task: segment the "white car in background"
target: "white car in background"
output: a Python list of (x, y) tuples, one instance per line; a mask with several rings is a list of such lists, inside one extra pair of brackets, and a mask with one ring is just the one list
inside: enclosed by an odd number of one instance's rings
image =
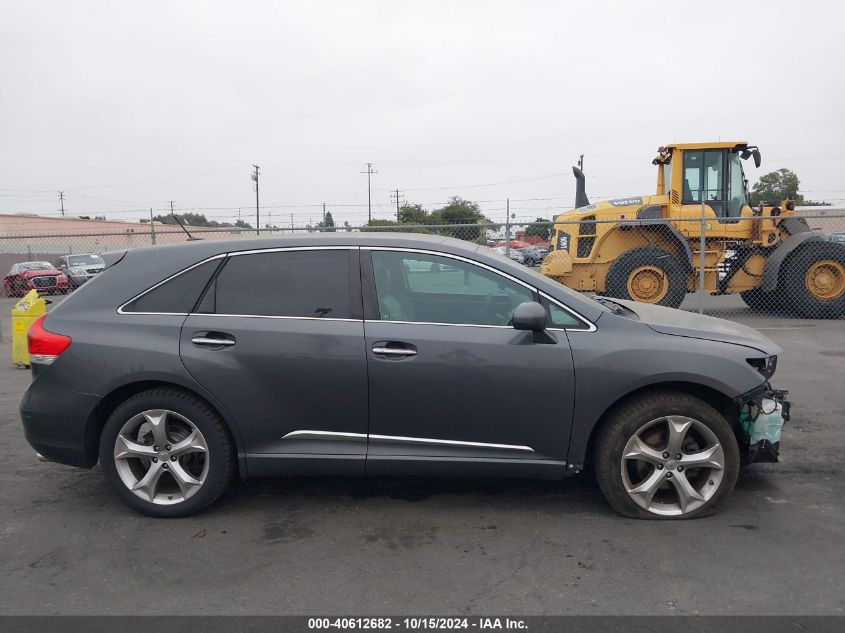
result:
[(519, 250), (512, 248), (508, 251), (505, 246), (501, 246), (493, 249), (497, 253), (508, 256), (511, 259), (521, 264), (524, 264), (524, 256)]

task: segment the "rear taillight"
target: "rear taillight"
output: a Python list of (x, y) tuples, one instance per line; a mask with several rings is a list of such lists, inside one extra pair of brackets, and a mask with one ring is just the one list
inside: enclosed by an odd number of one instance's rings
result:
[(31, 363), (50, 364), (69, 347), (72, 341), (70, 337), (45, 330), (43, 324), (46, 314), (35, 320), (28, 333), (28, 349)]

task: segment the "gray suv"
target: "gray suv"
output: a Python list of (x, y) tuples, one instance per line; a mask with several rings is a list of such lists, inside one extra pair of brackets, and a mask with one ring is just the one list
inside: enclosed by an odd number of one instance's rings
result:
[(29, 333), (33, 380), (19, 407), (27, 439), (43, 459), (89, 468), (99, 461), (106, 479), (123, 502), (149, 516), (182, 516), (197, 513), (216, 501), (233, 479), (282, 475), (437, 475), (561, 478), (591, 467), (611, 507), (625, 516), (644, 518), (691, 518), (709, 513), (733, 488), (741, 463), (777, 459), (781, 426), (789, 405), (769, 384), (780, 348), (754, 330), (729, 322), (657, 306), (589, 298), (476, 244), (440, 237), (344, 233), (305, 237), (196, 242), (105, 254), (106, 269), (35, 324)]

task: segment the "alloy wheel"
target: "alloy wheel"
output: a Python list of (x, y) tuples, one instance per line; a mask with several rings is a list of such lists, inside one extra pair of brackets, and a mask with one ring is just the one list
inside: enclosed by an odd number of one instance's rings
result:
[(184, 416), (170, 410), (152, 409), (135, 415), (125, 423), (116, 437), (113, 454), (117, 472), (124, 485), (137, 496), (145, 501), (159, 505), (171, 505), (185, 501), (198, 492), (206, 481), (210, 465), (208, 443), (197, 426)]
[(625, 490), (634, 502), (650, 513), (667, 516), (678, 516), (693, 512), (708, 502), (718, 491), (723, 478), (725, 466), (725, 456), (723, 448), (713, 431), (701, 421), (685, 416), (670, 415), (655, 419), (641, 426), (627, 442), (622, 453), (621, 472)]

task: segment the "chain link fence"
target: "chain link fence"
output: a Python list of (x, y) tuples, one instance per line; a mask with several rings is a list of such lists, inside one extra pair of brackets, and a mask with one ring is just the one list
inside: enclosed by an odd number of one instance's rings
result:
[[(610, 220), (567, 221), (565, 214), (553, 223), (503, 224), (483, 223), (463, 224), (269, 228), (260, 230), (231, 228), (186, 227), (195, 240), (232, 240), (300, 235), (322, 231), (343, 232), (404, 232), (442, 235), (480, 244), (537, 270), (574, 289), (612, 297), (644, 301), (722, 317), (753, 322), (773, 316), (805, 319), (841, 318), (845, 309), (845, 209), (825, 209), (786, 217), (714, 218), (617, 218)], [(93, 220), (81, 230), (0, 231), (0, 267), (6, 296), (17, 297), (34, 287), (45, 293), (72, 292), (103, 268), (98, 254), (108, 251), (180, 243), (188, 240), (185, 230), (175, 225), (109, 222), (105, 229)]]

